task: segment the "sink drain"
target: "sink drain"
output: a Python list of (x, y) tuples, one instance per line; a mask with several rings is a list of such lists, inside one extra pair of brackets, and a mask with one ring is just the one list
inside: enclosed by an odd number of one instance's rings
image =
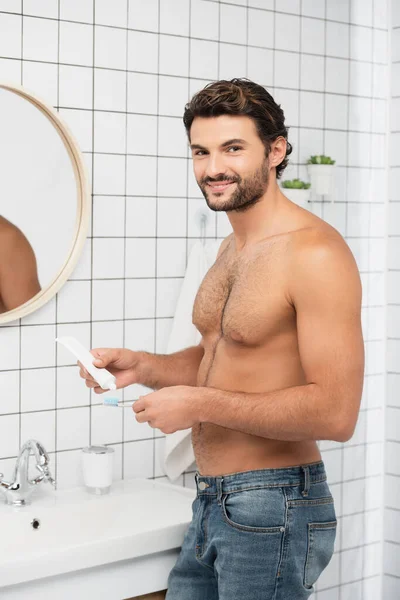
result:
[(32, 528), (35, 529), (39, 529), (40, 527), (40, 520), (36, 518), (34, 518), (31, 522)]

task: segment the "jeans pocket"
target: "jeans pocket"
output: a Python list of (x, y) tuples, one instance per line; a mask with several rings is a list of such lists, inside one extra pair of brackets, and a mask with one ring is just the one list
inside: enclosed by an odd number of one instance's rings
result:
[(285, 529), (285, 498), (282, 490), (279, 486), (274, 488), (258, 488), (250, 490), (244, 490), (223, 495), (221, 505), (223, 519), (227, 524), (236, 529), (243, 531), (263, 533), (282, 533)]
[(308, 589), (312, 588), (315, 583), (332, 558), (334, 551), (334, 545), (336, 536), (337, 524), (337, 520), (333, 521), (316, 523), (308, 523), (308, 544), (307, 551), (304, 574), (304, 587)]

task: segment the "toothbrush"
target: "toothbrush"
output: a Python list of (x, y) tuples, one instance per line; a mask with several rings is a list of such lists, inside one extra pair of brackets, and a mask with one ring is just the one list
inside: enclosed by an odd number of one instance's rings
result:
[[(131, 400), (129, 405), (125, 405), (123, 402), (118, 400), (118, 398), (114, 397), (105, 397), (103, 401), (103, 406), (108, 406), (126, 408), (132, 408), (132, 404), (133, 400), (132, 402)], [(125, 401), (128, 402), (130, 401)]]

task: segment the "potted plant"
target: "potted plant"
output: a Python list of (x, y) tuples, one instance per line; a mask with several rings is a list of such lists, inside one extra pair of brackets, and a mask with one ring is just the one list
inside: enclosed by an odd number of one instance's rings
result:
[(309, 174), (314, 195), (328, 195), (332, 192), (333, 173), (335, 161), (331, 159), (331, 157), (323, 155), (314, 155), (309, 158), (307, 162)]
[(311, 184), (303, 181), (299, 179), (295, 178), (296, 179), (282, 181), (281, 186), (284, 190), (284, 194), (293, 202), (302, 207), (306, 207), (308, 202), (310, 198), (310, 188)]

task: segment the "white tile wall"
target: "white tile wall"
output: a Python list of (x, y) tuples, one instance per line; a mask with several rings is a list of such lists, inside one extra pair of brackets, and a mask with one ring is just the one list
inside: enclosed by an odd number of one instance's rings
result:
[(400, 595), (400, 567), (398, 559), (400, 544), (400, 539), (395, 530), (398, 526), (400, 478), (399, 460), (400, 436), (400, 404), (398, 398), (398, 386), (400, 379), (400, 365), (399, 361), (400, 339), (399, 313), (400, 307), (399, 285), (400, 265), (398, 259), (400, 247), (400, 228), (399, 224), (400, 206), (398, 189), (400, 161), (397, 152), (399, 145), (399, 132), (398, 107), (400, 95), (400, 57), (398, 51), (400, 44), (399, 10), (398, 3), (392, 2), (392, 28), (391, 32), (392, 48), (391, 57), (392, 61), (390, 143), (389, 141), (390, 170), (388, 216), (388, 277), (387, 300), (388, 304), (387, 321), (388, 352), (387, 357), (387, 404), (385, 425), (386, 429), (385, 462), (385, 493), (383, 566), (384, 578), (384, 595), (395, 598)]
[[(164, 437), (146, 425), (140, 425), (123, 410), (111, 416), (82, 384), (70, 357), (54, 344), (55, 335), (76, 335), (86, 346), (122, 346), (164, 353), (190, 246), (198, 235), (193, 214), (204, 202), (190, 168), (182, 119), (185, 102), (211, 79), (247, 76), (266, 86), (285, 111), (294, 149), (286, 177), (308, 177), (304, 163), (310, 154), (327, 153), (337, 160), (334, 202), (314, 202), (314, 210), (344, 235), (357, 260), (363, 282), (363, 321), (367, 358), (363, 399), (357, 430), (348, 444), (320, 443), (340, 521), (335, 555), (317, 585), (316, 600), (397, 598), (400, 568), (391, 551), (400, 540), (392, 535), (396, 530), (399, 425), (397, 429), (400, 339), (399, 334), (399, 199), (400, 167), (394, 158), (390, 186), (388, 264), (389, 339), (387, 367), (385, 363), (386, 172), (385, 167), (387, 104), (388, 17), (385, 2), (353, 0), (244, 0), (217, 2), (207, 0), (93, 0), (27, 1), (21, 1), (0, 0), (0, 77), (29, 87), (57, 108), (70, 127), (86, 157), (94, 195), (91, 231), (77, 269), (53, 302), (33, 316), (0, 329), (0, 384), (8, 400), (0, 415), (0, 470), (9, 475), (19, 448), (28, 435), (39, 438), (49, 450), (60, 487), (80, 485), (79, 448), (90, 443), (111, 443), (116, 450), (115, 479), (134, 476), (163, 477), (159, 459)], [(387, 425), (393, 437), (386, 445), (387, 490), (385, 568), (381, 571), (382, 487), (385, 369), (389, 368)], [(400, 29), (393, 29), (393, 108), (400, 104)], [(221, 239), (231, 231), (226, 215), (213, 215), (206, 234)], [(126, 400), (148, 391), (138, 384), (123, 392)], [(400, 28), (400, 13), (394, 1), (392, 25)], [(392, 110), (391, 130), (398, 131), (397, 110)], [(193, 485), (191, 474), (180, 477), (178, 484)], [(380, 589), (382, 572), (386, 572), (384, 596)]]

